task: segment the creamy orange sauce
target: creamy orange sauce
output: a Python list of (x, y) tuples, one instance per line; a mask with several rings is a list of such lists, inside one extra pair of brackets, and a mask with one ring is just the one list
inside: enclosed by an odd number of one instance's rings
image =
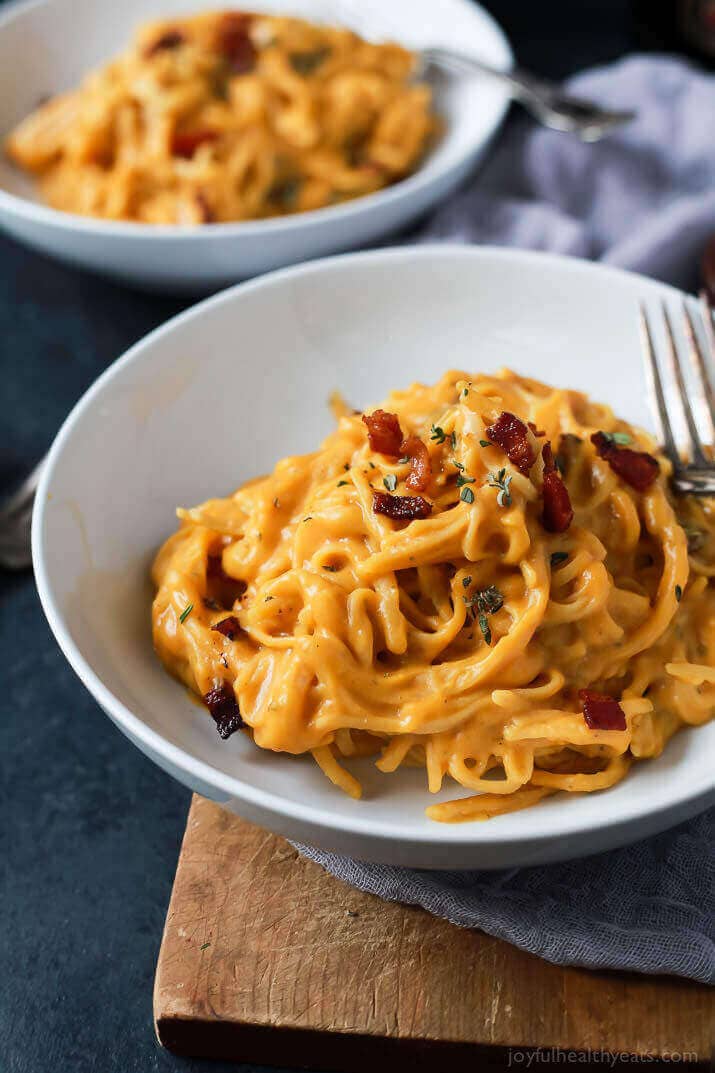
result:
[[(427, 443), (432, 465), (431, 516), (404, 524), (373, 513), (373, 491), (405, 495), (409, 464), (372, 451), (361, 417), (344, 407), (335, 431), (314, 454), (286, 458), (266, 477), (249, 482), (232, 496), (178, 512), (182, 525), (161, 549), (154, 564), (153, 642), (167, 669), (200, 695), (228, 682), (257, 746), (297, 754), (311, 752), (329, 778), (356, 797), (360, 784), (348, 769), (352, 755), (374, 754), (379, 768), (390, 773), (404, 763), (424, 767), (431, 792), (449, 779), (474, 795), (427, 809), (435, 820), (477, 819), (528, 806), (556, 791), (591, 791), (611, 786), (625, 776), (633, 759), (657, 756), (676, 729), (706, 722), (715, 712), (715, 502), (673, 498), (668, 486), (669, 463), (659, 454), (660, 476), (646, 493), (634, 492), (597, 454), (588, 437), (599, 429), (629, 437), (633, 448), (658, 454), (653, 439), (580, 393), (549, 387), (506, 371), (493, 376), (448, 373), (434, 386), (417, 385), (390, 395), (381, 407), (398, 415), (402, 429)], [(513, 466), (485, 430), (505, 410), (543, 430), (560, 455), (575, 517), (566, 533), (548, 533), (541, 524), (541, 457), (526, 476)], [(586, 687), (617, 698), (627, 721), (625, 731), (590, 729), (577, 696)], [(474, 594), (495, 586), (503, 603), (482, 626), (474, 608)], [(231, 612), (242, 628), (233, 640), (210, 628)], [(492, 478), (503, 469), (510, 480), (508, 501), (500, 503)]]
[(6, 153), (21, 167), (38, 177), (42, 194), (53, 207), (77, 214), (155, 224), (193, 224), (262, 218), (315, 209), (376, 191), (414, 172), (437, 130), (429, 86), (413, 81), (414, 56), (395, 44), (370, 44), (348, 30), (315, 25), (298, 19), (223, 11), (147, 24), (140, 29), (130, 47), (107, 66), (89, 75), (79, 88), (49, 100), (18, 125), (6, 140)]

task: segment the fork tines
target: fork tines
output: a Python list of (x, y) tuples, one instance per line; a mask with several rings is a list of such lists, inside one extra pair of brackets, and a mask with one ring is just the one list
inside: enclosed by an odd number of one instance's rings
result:
[[(673, 483), (676, 491), (686, 494), (715, 494), (715, 459), (709, 457), (706, 445), (715, 443), (715, 390), (713, 386), (715, 355), (715, 335), (713, 331), (712, 311), (705, 296), (701, 295), (696, 313), (687, 299), (683, 299), (682, 308), (683, 337), (678, 337), (672, 315), (664, 300), (661, 307), (664, 328), (663, 359), (675, 387), (688, 438), (686, 463), (678, 450), (658, 359), (650, 317), (645, 305), (641, 303), (641, 320), (647, 376), (652, 390), (655, 412), (665, 450), (674, 467)], [(707, 426), (704, 443), (701, 431)], [(689, 364), (691, 372), (689, 379), (686, 369)], [(698, 425), (698, 413), (703, 424)]]

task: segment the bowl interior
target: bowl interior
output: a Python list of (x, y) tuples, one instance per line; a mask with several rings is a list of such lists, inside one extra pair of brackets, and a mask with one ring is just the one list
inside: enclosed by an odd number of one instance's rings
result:
[[(216, 9), (215, 0), (123, 0), (122, 4), (99, 3), (95, 0), (31, 0), (26, 4), (12, 5), (0, 20), (0, 137), (48, 96), (75, 87), (90, 70), (108, 61), (128, 43), (135, 28), (144, 21)], [(477, 54), (497, 67), (509, 67), (512, 53), (501, 31), (485, 11), (468, 0), (412, 0), (408, 5), (398, 0), (360, 0), (360, 5), (338, 0), (259, 0), (249, 5), (252, 10), (293, 14), (317, 21), (347, 24), (371, 40), (395, 39), (412, 48), (438, 44)], [(491, 133), (506, 103), (505, 90), (485, 79), (446, 78), (436, 86), (436, 105), (446, 124), (444, 135), (420, 170), (437, 176), (474, 151)], [(32, 182), (0, 154), (0, 189), (30, 201), (39, 201)]]
[(282, 272), (212, 298), (151, 335), (105, 373), (72, 414), (53, 449), (36, 524), (35, 551), (41, 593), (56, 633), (81, 676), (117, 720), (152, 740), (154, 753), (171, 753), (184, 772), (200, 770), (206, 782), (229, 797), (263, 789), (281, 812), (311, 805), (336, 825), (385, 835), (464, 843), (595, 828), (668, 803), (710, 785), (715, 725), (679, 735), (658, 760), (636, 766), (626, 780), (606, 793), (555, 797), (535, 809), (499, 817), (488, 824), (439, 827), (422, 815), (428, 796), (421, 771), (382, 775), (365, 763), (366, 799), (356, 803), (336, 791), (310, 761), (262, 752), (241, 735), (222, 743), (205, 711), (160, 667), (151, 649), (148, 570), (153, 552), (175, 526), (174, 508), (228, 492), (245, 479), (268, 470), (282, 455), (311, 450), (331, 428), (326, 398), (336, 388), (359, 408), (378, 401), (393, 387), (438, 378), (448, 367), (489, 371), (507, 365), (524, 374), (585, 390), (637, 424), (650, 425), (640, 363), (637, 318), (638, 300), (676, 294), (658, 283), (562, 258), (512, 252), (443, 247), (395, 250), (334, 259)]

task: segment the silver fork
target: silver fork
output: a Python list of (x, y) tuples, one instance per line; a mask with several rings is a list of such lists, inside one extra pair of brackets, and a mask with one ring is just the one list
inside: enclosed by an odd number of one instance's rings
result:
[(518, 101), (535, 118), (545, 126), (561, 132), (576, 133), (584, 142), (595, 142), (619, 127), (635, 118), (636, 112), (628, 110), (613, 110), (601, 107), (593, 101), (576, 97), (566, 93), (557, 85), (516, 68), (506, 71), (495, 68), (470, 55), (438, 47), (427, 47), (417, 53), (420, 62), (415, 76), (429, 81), (432, 68), (451, 71), (460, 74), (478, 74), (499, 82), (507, 87), (513, 100)]
[[(713, 313), (705, 295), (701, 293), (696, 315), (687, 300), (683, 300), (682, 316), (685, 344), (679, 341), (666, 302), (661, 303), (664, 326), (664, 360), (677, 391), (680, 410), (684, 418), (688, 441), (686, 463), (678, 449), (664, 389), (650, 318), (645, 306), (641, 304), (641, 322), (646, 370), (662, 441), (667, 455), (673, 466), (672, 488), (679, 494), (702, 495), (715, 495), (715, 460), (707, 456), (696, 416), (696, 409), (707, 428), (706, 440), (710, 445), (715, 444), (715, 390), (713, 386), (715, 359), (715, 334), (713, 328)], [(691, 368), (691, 389), (687, 387), (685, 369), (688, 363)]]
[(0, 508), (0, 566), (17, 570), (27, 568), (31, 562), (30, 536), (32, 512), (36, 491), (44, 462), (43, 458), (35, 467), (12, 496)]

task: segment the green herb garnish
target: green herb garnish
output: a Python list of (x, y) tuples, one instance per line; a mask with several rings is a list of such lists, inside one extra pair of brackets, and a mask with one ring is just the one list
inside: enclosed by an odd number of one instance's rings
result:
[(456, 486), (460, 488), (467, 484), (470, 484), (475, 482), (474, 478), (464, 474), (465, 473), (459, 473), (456, 479)]
[(675, 585), (675, 593), (676, 601), (679, 602), (681, 601), (683, 593), (682, 587), (679, 585)]
[(210, 947), (211, 943), (208, 941), (201, 945), (200, 950), (202, 951)]
[(339, 480), (341, 481), (337, 482), (337, 486), (338, 488), (344, 486), (349, 485), (347, 484), (351, 483), (345, 480)]
[(602, 434), (609, 444), (617, 446), (629, 446), (632, 442), (632, 438), (629, 434), (621, 432), (603, 432)]
[(193, 609), (193, 603), (189, 603), (179, 616), (179, 620), (182, 625), (191, 613)]
[(443, 429), (439, 426), (432, 425), (431, 430), (430, 439), (438, 444), (444, 443), (446, 436)]
[(501, 468), (496, 474), (490, 472), (488, 476), (488, 486), (498, 489), (497, 500), (498, 505), (502, 507), (507, 507), (511, 505), (511, 499), (510, 486), (512, 478), (510, 474), (507, 477), (505, 468)]
[(485, 641), (488, 646), (491, 646), (492, 640), (492, 636), (487, 617), (485, 613), (479, 613), (477, 621)]
[(452, 431), (450, 435), (450, 443), (453, 450), (456, 449), (457, 443), (457, 436), (456, 431)]
[(289, 61), (294, 71), (298, 74), (304, 77), (311, 75), (327, 59), (331, 52), (330, 47), (321, 47), (311, 51), (299, 52), (289, 54)]
[(479, 442), (480, 446), (484, 448), (491, 446), (494, 444), (490, 441), (485, 439), (480, 439)]
[(479, 591), (472, 595), (463, 597), (466, 604), (471, 607), (476, 605), (477, 611), (487, 614), (494, 614), (502, 608), (503, 604), (503, 596), (500, 591), (496, 586), (492, 585), (484, 589)]
[(462, 489), (460, 495), (460, 499), (464, 502), (471, 505), (474, 501), (474, 493), (471, 488), (465, 486)]
[(561, 563), (565, 561), (569, 558), (569, 553), (565, 552), (556, 552), (552, 554), (550, 559), (551, 567), (557, 566)]
[(468, 588), (472, 581), (472, 577), (470, 576), (466, 576), (462, 579), (462, 583), (464, 587), (464, 588)]
[(383, 483), (386, 489), (390, 492), (394, 492), (396, 488), (397, 484), (397, 479), (395, 474), (387, 474), (383, 479)]

